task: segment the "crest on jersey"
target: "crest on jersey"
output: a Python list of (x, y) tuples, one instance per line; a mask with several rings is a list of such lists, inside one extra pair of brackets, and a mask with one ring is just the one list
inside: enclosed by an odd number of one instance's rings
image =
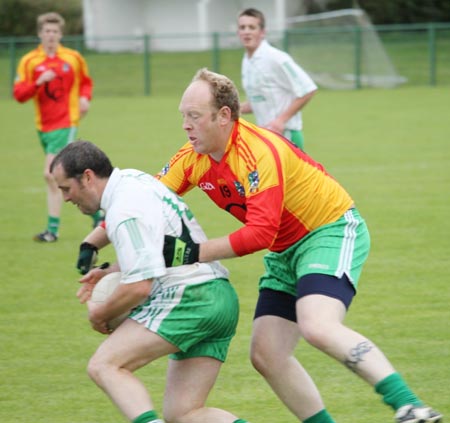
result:
[(70, 68), (69, 64), (68, 63), (64, 63), (62, 67), (63, 72), (69, 72)]
[(170, 166), (168, 162), (162, 169), (159, 173), (160, 176), (163, 176), (167, 174), (170, 168)]
[(259, 181), (260, 183), (258, 171), (256, 170), (255, 170), (248, 175), (248, 179), (250, 184), (250, 192), (253, 193), (257, 191), (259, 187)]
[(238, 181), (234, 181), (234, 185), (239, 195), (239, 196), (244, 197), (245, 195), (245, 190), (243, 185)]

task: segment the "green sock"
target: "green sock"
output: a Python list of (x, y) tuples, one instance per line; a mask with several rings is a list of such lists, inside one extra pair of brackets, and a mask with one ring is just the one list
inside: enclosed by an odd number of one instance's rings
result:
[(132, 419), (132, 423), (163, 423), (163, 421), (159, 419), (155, 411), (151, 410), (149, 411), (144, 413), (139, 416), (133, 420)]
[(404, 405), (411, 404), (419, 406), (423, 405), (419, 398), (412, 392), (406, 383), (398, 373), (393, 373), (379, 382), (375, 386), (375, 391), (379, 394), (383, 396), (383, 402), (392, 407), (395, 411)]
[(51, 216), (49, 215), (48, 217), (47, 230), (52, 233), (56, 235), (58, 234), (59, 227), (60, 223), (60, 218), (58, 217)]
[(304, 420), (304, 423), (335, 423), (335, 422), (331, 416), (327, 411), (328, 410), (324, 409), (312, 416)]
[(240, 419), (236, 420), (232, 423), (250, 423), (246, 420)]

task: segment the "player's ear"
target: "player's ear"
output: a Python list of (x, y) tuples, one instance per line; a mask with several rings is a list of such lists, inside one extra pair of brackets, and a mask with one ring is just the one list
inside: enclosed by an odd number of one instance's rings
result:
[(95, 172), (89, 168), (84, 170), (83, 175), (85, 179), (86, 182), (91, 182), (93, 179), (94, 174), (95, 176)]
[(223, 125), (225, 125), (229, 123), (231, 119), (231, 110), (228, 106), (224, 106), (219, 110), (218, 115), (219, 123)]

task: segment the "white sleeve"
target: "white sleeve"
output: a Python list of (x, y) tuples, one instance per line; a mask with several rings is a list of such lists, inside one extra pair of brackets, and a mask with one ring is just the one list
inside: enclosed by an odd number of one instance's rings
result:
[(154, 227), (149, 226), (146, 222), (139, 218), (131, 218), (120, 223), (117, 227), (113, 236), (113, 241), (118, 261), (122, 274), (122, 281), (125, 283), (137, 282), (146, 279), (150, 279), (162, 276), (166, 274), (165, 262), (162, 252), (164, 235), (161, 231)]
[(129, 283), (159, 277), (166, 274), (165, 262), (163, 257), (164, 227), (161, 202), (149, 186), (147, 189), (135, 191), (131, 189), (122, 191), (116, 198), (115, 204), (106, 215), (106, 228), (110, 239), (115, 249), (117, 260), (123, 276), (122, 282)]
[(281, 61), (278, 62), (278, 66), (277, 72), (279, 75), (279, 80), (280, 84), (284, 85), (285, 89), (294, 92), (296, 97), (302, 97), (311, 92), (317, 89), (317, 86), (309, 75), (288, 55), (284, 54)]

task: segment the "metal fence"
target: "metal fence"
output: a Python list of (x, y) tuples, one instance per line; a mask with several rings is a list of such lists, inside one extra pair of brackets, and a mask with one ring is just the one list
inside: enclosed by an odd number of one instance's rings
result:
[[(181, 34), (150, 36), (86, 38), (82, 36), (66, 36), (62, 44), (80, 51), (87, 60), (94, 82), (96, 96), (120, 95), (180, 95), (198, 68), (205, 67), (228, 76), (240, 87), (240, 70), (243, 50), (235, 33), (212, 33), (208, 34)], [(450, 24), (425, 24), (375, 26), (376, 34), (394, 69), (405, 85), (424, 85), (437, 86), (450, 85)], [(289, 52), (309, 73), (326, 55), (329, 64), (322, 64), (324, 72), (329, 72), (341, 65), (352, 75), (350, 87), (355, 89), (364, 88), (364, 76), (367, 71), (365, 64), (373, 46), (364, 42), (367, 29), (347, 26), (343, 28), (293, 29), (278, 33), (270, 32), (267, 37), (271, 43)], [(0, 37), (0, 91), (0, 97), (9, 95), (15, 77), (17, 64), (23, 54), (35, 47), (39, 41), (36, 37)], [(345, 40), (345, 50), (337, 52), (336, 43), (340, 39)]]

